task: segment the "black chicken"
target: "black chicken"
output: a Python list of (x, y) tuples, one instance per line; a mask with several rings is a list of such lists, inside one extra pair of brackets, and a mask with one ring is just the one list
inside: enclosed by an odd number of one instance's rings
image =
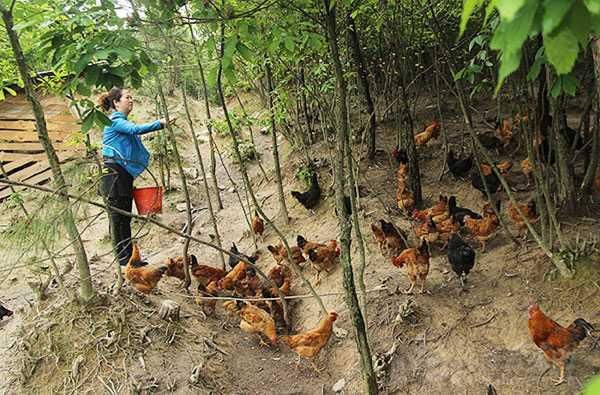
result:
[(408, 154), (407, 154), (406, 150), (398, 146), (392, 151), (392, 155), (395, 159), (398, 164), (408, 164), (409, 162)]
[(466, 176), (473, 165), (473, 159), (472, 154), (466, 158), (455, 157), (454, 150), (450, 149), (447, 155), (446, 160), (450, 171), (456, 179), (461, 178)]
[(489, 150), (499, 150), (502, 146), (503, 145), (500, 139), (492, 134), (486, 133), (487, 134), (482, 134), (477, 136), (478, 139), (483, 146)]
[(459, 222), (461, 226), (464, 226), (464, 217), (468, 215), (472, 218), (479, 219), (483, 218), (479, 214), (474, 212), (467, 208), (459, 207), (457, 206), (456, 197), (451, 195), (448, 202), (448, 207), (450, 215), (457, 221)]
[(292, 191), (291, 193), (293, 197), (297, 199), (306, 209), (311, 210), (316, 207), (319, 202), (321, 195), (321, 190), (318, 181), (317, 176), (314, 171), (311, 177), (311, 184), (309, 190), (305, 192)]
[[(256, 252), (254, 255), (250, 256), (240, 253), (235, 243), (232, 242), (232, 246), (229, 251), (231, 254), (235, 254), (243, 257), (252, 263), (255, 264), (258, 259), (258, 255)], [(240, 259), (235, 257), (231, 255), (229, 255), (228, 262), (229, 267), (232, 269), (240, 262)]]
[(471, 246), (462, 240), (462, 238), (456, 233), (454, 233), (448, 243), (448, 254), (447, 252), (448, 259), (453, 271), (457, 274), (460, 284), (464, 289), (464, 283), (468, 274), (473, 267), (475, 262), (475, 252)]
[[(477, 167), (475, 167), (471, 173), (471, 183), (473, 187), (480, 191), (485, 198), (487, 196), (485, 191), (484, 182)], [(491, 194), (493, 194), (497, 192), (501, 185), (500, 180), (493, 171), (488, 175), (484, 176), (485, 180)]]
[(0, 322), (5, 316), (8, 317), (9, 317), (13, 315), (13, 312), (0, 304)]

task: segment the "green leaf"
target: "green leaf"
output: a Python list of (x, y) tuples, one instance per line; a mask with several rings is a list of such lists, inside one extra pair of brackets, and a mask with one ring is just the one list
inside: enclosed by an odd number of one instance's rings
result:
[(495, 94), (498, 93), (505, 79), (511, 74), (519, 68), (521, 56), (521, 50), (515, 52), (503, 53), (501, 57), (501, 63), (498, 74), (498, 82), (496, 87)]
[[(496, 7), (498, 10), (502, 19), (504, 19), (508, 21), (512, 21), (515, 17), (517, 13), (526, 3), (526, 2), (526, 0), (498, 0), (496, 3)], [(537, 1), (533, 1), (529, 0), (527, 3), (537, 3)]]
[(95, 118), (95, 111), (92, 110), (87, 113), (84, 117), (81, 128), (84, 133), (88, 132), (91, 128), (93, 125)]
[(482, 4), (484, 0), (464, 0), (463, 7), (460, 24), (460, 31), (459, 35), (462, 36), (466, 28), (468, 21), (475, 10), (479, 8)]
[(570, 0), (544, 0), (544, 15), (542, 24), (543, 28), (543, 33), (546, 34), (551, 33), (554, 29), (558, 27), (564, 18), (567, 14), (574, 2)]
[(293, 52), (295, 48), (295, 44), (293, 39), (289, 36), (286, 36), (284, 39), (284, 44), (286, 48), (289, 52)]
[(556, 78), (556, 79), (554, 82), (550, 92), (551, 96), (554, 98), (558, 97), (562, 91), (562, 78), (558, 77), (560, 78)]
[(95, 117), (96, 124), (97, 124), (102, 127), (103, 126), (109, 126), (113, 123), (112, 122), (102, 111), (95, 110), (94, 112), (95, 114), (94, 119)]
[(582, 48), (584, 48), (587, 46), (590, 34), (590, 28), (593, 27), (593, 22), (590, 17), (591, 16), (588, 11), (581, 3), (577, 2), (571, 10), (567, 19), (567, 23), (573, 33), (577, 38)]
[(101, 71), (99, 67), (93, 66), (91, 66), (86, 69), (84, 74), (86, 83), (90, 86), (94, 86), (98, 80)]
[(253, 60), (254, 57), (253, 54), (249, 48), (244, 44), (240, 42), (239, 44), (238, 42), (238, 50), (242, 57), (249, 62)]
[(528, 81), (532, 81), (536, 79), (539, 74), (542, 65), (546, 63), (546, 60), (544, 52), (544, 48), (543, 46), (537, 51), (535, 59), (533, 64), (532, 64), (530, 69), (527, 75), (527, 79)]
[(207, 75), (207, 83), (208, 83), (210, 87), (212, 87), (216, 86), (217, 77), (218, 71), (218, 65), (216, 65), (210, 69)]
[(600, 0), (583, 0), (584, 3), (587, 8), (591, 13), (596, 14), (600, 14)]
[(570, 72), (574, 65), (579, 51), (578, 39), (571, 31), (564, 27), (554, 34), (548, 35), (544, 35), (544, 44), (548, 61), (554, 66), (558, 74), (565, 74)]
[(600, 375), (597, 375), (591, 379), (586, 385), (583, 391), (583, 395), (599, 395), (600, 393)]
[(5, 87), (4, 89), (12, 96), (16, 96), (17, 94), (17, 92), (11, 88), (9, 87)]
[(577, 88), (579, 81), (571, 74), (567, 74), (563, 76), (561, 76), (562, 80), (562, 90), (567, 94), (571, 96), (575, 96)]

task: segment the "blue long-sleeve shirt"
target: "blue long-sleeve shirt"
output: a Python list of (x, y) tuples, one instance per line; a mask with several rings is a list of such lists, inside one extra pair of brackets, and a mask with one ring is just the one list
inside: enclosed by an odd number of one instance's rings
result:
[(111, 157), (124, 168), (129, 173), (134, 177), (139, 176), (148, 165), (150, 155), (141, 140), (140, 135), (141, 135), (164, 128), (159, 120), (150, 123), (142, 124), (136, 124), (127, 120), (127, 116), (121, 112), (113, 112), (110, 116), (112, 124), (104, 128), (103, 137), (103, 146), (102, 153), (104, 157)]

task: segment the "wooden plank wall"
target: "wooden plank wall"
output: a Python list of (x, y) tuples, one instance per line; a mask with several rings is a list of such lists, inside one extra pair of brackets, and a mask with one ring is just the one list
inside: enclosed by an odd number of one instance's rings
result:
[[(47, 183), (52, 177), (50, 167), (42, 146), (38, 139), (33, 114), (28, 103), (23, 95), (8, 98), (0, 104), (0, 159), (10, 180), (38, 184)], [(44, 109), (49, 134), (61, 163), (83, 155), (85, 151), (81, 145), (75, 145), (69, 140), (80, 128), (74, 115), (70, 112), (66, 100), (56, 97), (48, 96), (39, 99)], [(9, 187), (0, 183), (0, 201), (11, 195), (11, 191)], [(0, 178), (4, 176), (0, 173)]]

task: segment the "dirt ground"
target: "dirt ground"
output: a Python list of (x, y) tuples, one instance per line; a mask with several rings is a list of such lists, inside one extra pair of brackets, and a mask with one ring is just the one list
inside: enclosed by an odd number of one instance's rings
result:
[[(95, 305), (84, 309), (65, 297), (57, 286), (46, 301), (30, 305), (34, 298), (27, 284), (31, 277), (15, 251), (7, 251), (7, 257), (0, 265), (0, 300), (18, 312), (0, 325), (0, 390), (7, 394), (66, 392), (89, 393), (268, 393), (301, 394), (332, 393), (333, 384), (344, 379), (343, 393), (362, 393), (362, 381), (348, 308), (344, 302), (341, 267), (324, 276), (317, 288), (328, 309), (339, 313), (336, 333), (315, 361), (321, 372), (283, 346), (268, 348), (260, 345), (257, 338), (240, 331), (235, 320), (218, 307), (215, 317), (204, 318), (192, 295), (185, 292), (176, 279), (167, 278), (159, 283), (160, 295), (139, 296), (126, 287), (117, 298), (107, 294), (114, 275), (106, 216), (94, 208), (81, 212), (82, 226), (97, 214), (101, 215), (83, 232), (97, 290), (103, 295)], [(410, 222), (395, 209), (395, 179), (388, 155), (381, 151), (373, 163), (362, 162), (360, 171), (362, 228), (368, 248), (365, 277), (368, 293), (368, 335), (374, 353), (386, 352), (394, 343), (398, 344), (385, 381), (385, 392), (397, 394), (430, 393), (481, 394), (491, 383), (499, 394), (551, 393), (564, 394), (578, 393), (586, 381), (600, 370), (600, 353), (596, 337), (580, 344), (567, 368), (567, 383), (555, 388), (550, 380), (559, 374), (555, 367), (541, 377), (547, 366), (542, 352), (528, 338), (526, 306), (534, 300), (559, 323), (568, 324), (579, 316), (600, 327), (600, 267), (597, 253), (577, 264), (577, 276), (569, 280), (558, 278), (549, 259), (531, 242), (518, 247), (502, 232), (488, 244), (487, 252), (477, 254), (476, 264), (468, 279), (466, 292), (462, 292), (443, 252), (434, 249), (427, 285), (429, 294), (408, 296), (398, 292), (409, 285), (405, 274), (380, 255), (368, 225), (384, 217), (410, 233)], [(282, 225), (272, 167), (271, 137), (255, 130), (254, 137), (270, 181), (265, 181), (255, 162), (249, 168), (259, 202), (293, 244), (297, 234), (319, 241), (337, 237), (330, 173), (322, 167), (319, 174), (325, 197), (313, 216), (288, 194), (290, 190), (305, 188), (294, 178), (302, 156), (291, 152), (283, 137), (279, 139), (290, 225)], [(440, 138), (420, 153), (424, 195), (430, 203), (440, 194), (457, 195), (459, 205), (479, 211), (484, 201), (468, 182), (454, 180), (448, 175), (438, 182), (442, 162)], [(225, 208), (217, 213), (223, 244), (227, 249), (233, 240), (244, 253), (255, 251), (240, 205), (222, 166), (218, 164), (217, 175)], [(181, 254), (183, 243), (179, 238), (153, 226), (134, 224), (143, 255), (152, 265)], [(318, 322), (321, 314), (315, 301), (307, 297), (290, 303), (293, 331), (308, 329)], [(563, 232), (570, 237), (594, 238), (599, 228), (597, 214), (564, 220)], [(167, 192), (160, 221), (181, 229), (186, 215), (176, 209), (184, 200), (181, 191)], [(173, 299), (182, 305), (182, 320), (176, 324), (163, 321), (155, 314), (162, 299)], [(267, 269), (275, 264), (265, 246), (278, 243), (274, 230), (266, 229), (265, 240), (258, 243), (260, 267)], [(460, 117), (449, 117), (443, 121), (451, 143), (460, 144), (463, 129)], [(395, 141), (393, 124), (380, 124), (378, 147), (390, 153)], [(213, 231), (207, 210), (201, 210), (193, 234), (208, 241)], [(190, 250), (201, 262), (219, 266), (217, 252), (192, 242)], [(181, 132), (178, 140), (188, 167), (193, 167), (197, 158), (191, 140)], [(193, 207), (207, 207), (201, 180), (191, 180)], [(246, 110), (260, 118), (261, 108), (256, 99), (245, 94)], [(153, 118), (144, 99), (134, 111), (137, 120)], [(311, 147), (311, 156), (329, 158), (326, 143), (320, 142)], [(525, 183), (516, 163), (510, 182), (520, 190)], [(396, 320), (400, 308), (410, 302), (415, 312), (404, 320)], [(208, 159), (207, 131), (198, 129), (204, 159)], [(228, 157), (224, 160), (238, 186), (242, 179)], [(298, 278), (294, 280), (293, 295), (308, 294)], [(196, 122), (203, 119), (201, 103), (192, 104)], [(422, 124), (433, 116), (430, 109), (418, 114)], [(225, 152), (228, 139), (218, 138), (218, 145)], [(193, 385), (189, 379), (195, 366), (199, 374)], [(175, 112), (183, 114), (183, 107), (173, 98)], [(66, 280), (71, 289), (75, 279), (75, 270)], [(518, 194), (523, 201), (531, 192), (523, 191)], [(310, 279), (314, 273), (307, 267), (303, 271)], [(487, 129), (479, 118), (478, 129)]]

